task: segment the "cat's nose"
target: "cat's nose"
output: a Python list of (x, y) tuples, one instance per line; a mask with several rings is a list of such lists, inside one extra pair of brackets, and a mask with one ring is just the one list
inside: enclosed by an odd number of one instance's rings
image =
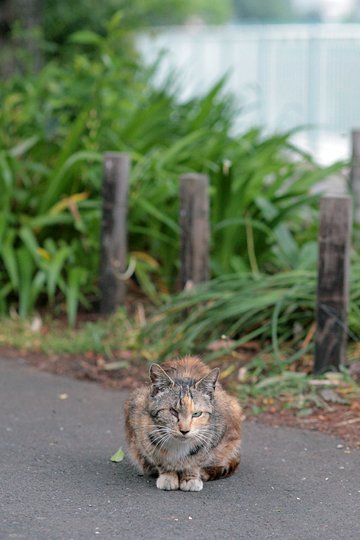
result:
[(180, 430), (180, 432), (184, 435), (188, 434), (190, 430)]

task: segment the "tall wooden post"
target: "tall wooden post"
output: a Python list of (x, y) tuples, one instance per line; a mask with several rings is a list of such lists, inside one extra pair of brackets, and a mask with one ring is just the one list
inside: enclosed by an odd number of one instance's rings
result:
[(209, 200), (208, 187), (209, 181), (207, 176), (200, 174), (190, 173), (180, 177), (180, 216), (181, 238), (181, 260), (180, 279), (182, 288), (188, 287), (194, 284), (207, 280), (209, 276)]
[(121, 279), (121, 274), (125, 272), (127, 261), (127, 225), (128, 191), (130, 164), (130, 156), (125, 153), (105, 153), (103, 165), (102, 206), (101, 247), (100, 280), (100, 291), (101, 295), (100, 306), (101, 313), (108, 314), (114, 312), (117, 306), (124, 302), (126, 293), (126, 286), (125, 281)]
[(349, 288), (349, 270), (350, 262), (352, 201), (350, 197), (345, 196), (341, 197), (323, 197), (320, 204), (319, 260), (318, 268), (317, 303), (316, 319), (317, 323), (315, 350), (315, 359), (314, 372), (320, 372), (339, 368), (346, 358), (347, 332), (347, 319)]
[(352, 163), (350, 175), (350, 181), (354, 202), (354, 221), (360, 226), (360, 129), (352, 130)]

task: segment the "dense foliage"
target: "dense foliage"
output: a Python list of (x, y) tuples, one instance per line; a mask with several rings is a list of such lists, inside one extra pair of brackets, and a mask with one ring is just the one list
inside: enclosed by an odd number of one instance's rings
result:
[(136, 264), (136, 277), (145, 292), (156, 302), (164, 292), (173, 291), (178, 273), (178, 176), (184, 172), (195, 171), (209, 174), (211, 181), (212, 235), (212, 271), (215, 276), (225, 272), (266, 271), (312, 266), (315, 259), (316, 197), (308, 193), (312, 185), (340, 166), (322, 169), (290, 145), (290, 133), (264, 137), (260, 129), (253, 129), (237, 137), (233, 132), (234, 105), (231, 97), (225, 96), (221, 81), (205, 95), (180, 104), (176, 98), (176, 82), (169, 80), (163, 88), (155, 87), (152, 82), (156, 66), (150, 69), (142, 66), (118, 12), (108, 24), (104, 36), (91, 31), (79, 31), (70, 37), (68, 61), (51, 60), (38, 74), (15, 75), (5, 81), (0, 90), (0, 183), (2, 193), (0, 227), (0, 311), (5, 314), (13, 305), (24, 318), (41, 302), (55, 309), (65, 301), (70, 322), (74, 323), (79, 302), (90, 309), (97, 302), (98, 290), (100, 200), (102, 152), (107, 151), (128, 151), (132, 158), (129, 227), (131, 257)]
[(232, 0), (213, 0), (209, 2), (205, 0), (168, 0), (164, 2), (160, 0), (104, 0), (100, 2), (93, 0), (84, 0), (75, 4), (70, 0), (45, 0), (43, 7), (43, 26), (46, 39), (58, 42), (63, 42), (65, 36), (82, 28), (90, 28), (95, 31), (102, 32), (102, 21), (109, 19), (116, 12), (121, 11), (127, 28), (140, 28), (158, 25), (182, 24), (194, 16), (201, 17), (206, 23), (220, 24), (228, 21), (232, 14)]
[[(186, 354), (190, 350), (199, 353), (209, 359), (224, 354), (224, 349), (230, 351), (235, 350), (243, 345), (256, 340), (260, 347), (262, 354), (267, 351), (272, 353), (274, 366), (281, 369), (313, 350), (314, 344), (313, 338), (316, 303), (316, 271), (303, 269), (259, 276), (228, 274), (201, 285), (194, 291), (185, 291), (170, 298), (168, 303), (160, 309), (153, 321), (144, 331), (143, 336), (147, 350), (155, 349), (158, 356), (163, 357)], [(360, 258), (354, 256), (351, 275), (349, 318), (349, 341), (359, 342), (360, 326)], [(223, 336), (223, 344), (212, 352), (208, 348), (211, 343), (217, 342)], [(256, 367), (266, 370), (266, 365), (256, 357)]]
[(294, 20), (296, 14), (296, 10), (293, 5), (293, 3), (286, 0), (273, 0), (270, 2), (266, 0), (233, 0), (235, 16), (238, 20), (245, 21), (251, 20), (252, 21), (264, 21), (277, 22), (282, 21), (289, 22), (290, 20)]

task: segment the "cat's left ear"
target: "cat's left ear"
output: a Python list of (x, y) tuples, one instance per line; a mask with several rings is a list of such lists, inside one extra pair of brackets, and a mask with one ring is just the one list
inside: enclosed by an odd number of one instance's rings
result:
[(219, 368), (214, 368), (211, 372), (201, 379), (195, 384), (196, 389), (206, 394), (212, 395), (215, 389), (217, 380), (219, 376), (220, 370)]
[(164, 390), (169, 387), (174, 385), (174, 382), (163, 369), (160, 365), (154, 363), (150, 367), (149, 373), (152, 384), (152, 390), (151, 395), (154, 396), (160, 391)]

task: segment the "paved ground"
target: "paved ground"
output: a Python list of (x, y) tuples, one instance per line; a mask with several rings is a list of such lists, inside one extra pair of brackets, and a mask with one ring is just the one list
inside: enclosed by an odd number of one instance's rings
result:
[(244, 430), (243, 461), (241, 471), (232, 478), (206, 484), (201, 493), (163, 492), (156, 489), (154, 481), (139, 477), (126, 459), (120, 464), (112, 464), (108, 458), (124, 443), (121, 423), (124, 394), (103, 389), (96, 385), (42, 373), (13, 360), (0, 360), (0, 539), (57, 540), (90, 540), (94, 538), (109, 540), (167, 539), (198, 540), (226, 539), (263, 540), (273, 538), (279, 540), (358, 540), (360, 527), (360, 452), (337, 448), (341, 441), (320, 434), (288, 429), (275, 429), (248, 423)]

